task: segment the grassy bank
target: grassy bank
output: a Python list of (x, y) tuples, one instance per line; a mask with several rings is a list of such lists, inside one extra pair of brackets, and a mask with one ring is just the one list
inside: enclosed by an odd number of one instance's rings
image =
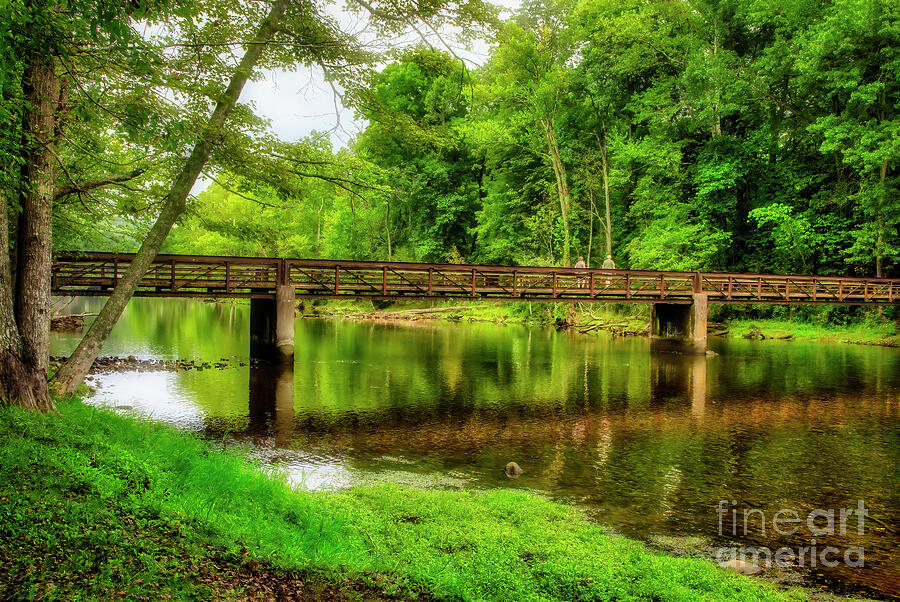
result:
[(88, 599), (122, 597), (127, 599), (280, 597), (285, 599), (420, 598), (534, 600), (619, 599), (691, 600), (771, 600), (803, 596), (799, 592), (779, 593), (770, 585), (726, 572), (707, 560), (667, 557), (627, 539), (611, 536), (574, 509), (527, 494), (505, 491), (468, 492), (408, 490), (389, 485), (329, 494), (291, 490), (281, 476), (263, 473), (239, 450), (223, 450), (173, 429), (120, 416), (73, 401), (60, 403), (58, 414), (43, 416), (0, 408), (0, 598)]
[(843, 325), (822, 325), (803, 321), (771, 319), (757, 320), (737, 319), (725, 323), (729, 336), (770, 339), (822, 340), (820, 341), (893, 346), (900, 346), (896, 324), (892, 322), (877, 324), (858, 323)]
[(311, 305), (304, 305), (300, 312), (307, 317), (398, 320), (429, 320), (459, 322), (487, 322), (501, 324), (524, 324), (540, 326), (567, 325), (572, 327), (589, 325), (598, 321), (610, 322), (622, 328), (633, 329), (645, 328), (649, 318), (649, 310), (647, 306), (612, 304), (479, 301), (449, 301), (445, 302), (409, 301), (394, 303), (376, 310), (369, 302), (357, 300), (340, 300)]
[[(649, 307), (645, 305), (487, 302), (482, 301), (433, 303), (413, 301), (393, 304), (383, 309), (374, 309), (369, 301), (341, 300), (303, 307), (304, 315), (311, 316), (400, 320), (432, 320), (462, 322), (489, 322), (502, 324), (567, 325), (576, 330), (637, 334), (648, 329)], [(871, 308), (859, 309), (854, 314), (846, 307), (827, 308), (795, 308), (776, 306), (744, 307), (715, 306), (710, 316), (710, 333), (737, 338), (819, 340), (823, 341), (895, 346), (900, 345), (897, 322)]]

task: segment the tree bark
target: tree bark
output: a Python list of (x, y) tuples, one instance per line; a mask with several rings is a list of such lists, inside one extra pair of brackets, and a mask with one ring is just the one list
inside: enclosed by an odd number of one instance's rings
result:
[(389, 199), (386, 203), (385, 226), (387, 249), (388, 260), (392, 260), (392, 246), (390, 232), (390, 202)]
[(242, 90), (268, 42), (276, 32), (291, 0), (276, 0), (254, 39), (248, 46), (226, 89), (217, 104), (201, 136), (171, 188), (158, 218), (101, 311), (71, 357), (60, 369), (53, 381), (54, 390), (63, 395), (71, 395), (84, 379), (107, 337), (120, 316), (150, 264), (158, 253), (176, 219), (182, 214), (186, 206), (187, 197), (207, 162), (213, 149), (222, 137), (224, 126), (240, 95)]
[(560, 158), (558, 144), (552, 124), (549, 120), (543, 119), (542, 124), (549, 151), (552, 166), (557, 182), (557, 186), (564, 232), (563, 265), (570, 266), (570, 230), (569, 217), (570, 199), (565, 168)]
[(591, 209), (589, 213), (590, 218), (589, 223), (589, 240), (587, 250), (586, 263), (587, 267), (590, 267), (592, 263), (591, 259), (593, 239), (593, 230), (595, 215), (595, 207), (593, 190), (589, 187), (588, 191), (591, 205)]
[(319, 207), (317, 213), (316, 239), (315, 240), (315, 254), (316, 258), (321, 257), (321, 229), (323, 217), (325, 200), (323, 196), (320, 201)]
[(5, 192), (0, 188), (0, 242), (2, 246), (0, 254), (0, 405), (16, 405), (30, 410), (45, 411), (53, 410), (54, 406), (49, 396), (45, 374), (27, 365), (21, 360), (21, 340), (15, 319), (12, 292), (8, 234), (9, 228), (7, 198)]
[(54, 198), (57, 168), (54, 147), (55, 142), (57, 109), (60, 101), (60, 81), (56, 71), (56, 62), (53, 57), (42, 53), (35, 53), (27, 66), (24, 81), (28, 107), (25, 118), (25, 188), (22, 200), (22, 209), (17, 236), (18, 269), (15, 302), (16, 321), (22, 342), (22, 360), (28, 366), (43, 372), (46, 378), (49, 362), (50, 282), (52, 263), (51, 251), (52, 237), (52, 203)]
[[(48, 394), (46, 376), (33, 368), (26, 365), (22, 360), (22, 343), (15, 316), (14, 267), (18, 260), (15, 249), (10, 253), (10, 232), (8, 195), (6, 188), (0, 185), (0, 405), (14, 405), (33, 410), (50, 410), (54, 408)], [(38, 112), (29, 112), (26, 117), (33, 118)], [(26, 92), (33, 90), (28, 85), (22, 85)], [(21, 170), (21, 179), (26, 177), (24, 166)], [(17, 227), (12, 236), (18, 236)], [(31, 76), (30, 69), (26, 75)]]
[[(722, 120), (720, 112), (721, 98), (721, 90), (717, 80), (713, 86), (714, 90), (713, 93), (714, 97), (711, 101), (714, 119), (711, 130), (711, 137), (715, 138), (722, 135)], [(718, 24), (718, 20), (714, 18), (714, 32), (713, 55), (717, 55), (719, 47)]]

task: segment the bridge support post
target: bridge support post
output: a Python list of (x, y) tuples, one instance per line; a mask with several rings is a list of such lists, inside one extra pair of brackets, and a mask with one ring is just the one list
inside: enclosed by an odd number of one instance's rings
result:
[(277, 285), (275, 298), (251, 298), (250, 319), (250, 357), (253, 359), (275, 361), (292, 359), (294, 352), (294, 323), (295, 291), (292, 286)]
[(292, 359), (294, 355), (295, 318), (296, 296), (295, 288), (289, 285), (279, 285), (276, 289), (276, 346), (282, 359)]
[(708, 299), (706, 294), (694, 293), (692, 304), (655, 303), (651, 305), (650, 336), (650, 346), (652, 351), (662, 351), (698, 354), (706, 354), (707, 344)]

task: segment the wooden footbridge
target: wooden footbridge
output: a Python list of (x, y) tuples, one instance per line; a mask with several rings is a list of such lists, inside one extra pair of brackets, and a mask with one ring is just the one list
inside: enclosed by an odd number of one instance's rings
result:
[[(660, 349), (673, 344), (680, 350), (705, 351), (708, 303), (827, 304), (884, 305), (900, 303), (900, 279), (701, 272), (585, 269), (546, 267), (439, 264), (176, 255), (159, 255), (147, 270), (135, 295), (152, 297), (251, 298), (251, 355), (262, 356), (277, 348), (284, 355), (292, 355), (295, 299), (345, 298), (451, 300), (471, 299), (552, 302), (651, 303), (651, 342)], [(52, 293), (67, 296), (108, 296), (132, 260), (133, 254), (83, 253), (59, 255), (53, 263)]]
[[(159, 255), (147, 270), (136, 296), (230, 298), (274, 298), (279, 286), (291, 287), (298, 298), (343, 298), (355, 296), (379, 299), (493, 299), (510, 301), (692, 303), (694, 294), (706, 294), (710, 303), (843, 304), (873, 305), (899, 303), (900, 279), (889, 279), (705, 272), (582, 269), (551, 267), (532, 267), (290, 259), (209, 256)], [(54, 295), (108, 295), (133, 258), (132, 254), (88, 253), (59, 255), (54, 262), (52, 288)]]

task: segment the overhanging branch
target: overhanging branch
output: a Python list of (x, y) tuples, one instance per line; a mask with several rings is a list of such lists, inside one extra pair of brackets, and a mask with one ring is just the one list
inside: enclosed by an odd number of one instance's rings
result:
[(58, 201), (66, 196), (77, 193), (82, 193), (109, 185), (118, 184), (129, 181), (140, 176), (144, 173), (145, 169), (137, 169), (130, 172), (87, 181), (79, 183), (74, 183), (64, 186), (57, 187), (54, 196), (54, 201)]

